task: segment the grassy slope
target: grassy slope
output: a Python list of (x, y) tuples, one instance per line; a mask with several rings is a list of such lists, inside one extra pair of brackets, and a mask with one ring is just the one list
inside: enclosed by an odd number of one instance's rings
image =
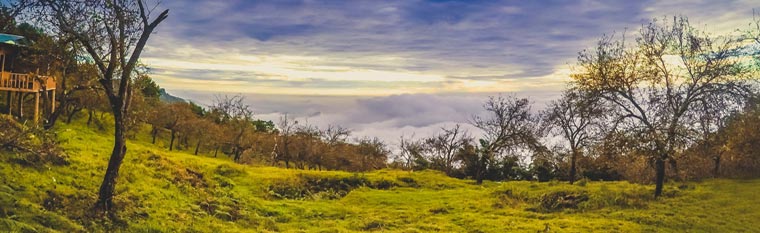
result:
[[(118, 183), (116, 202), (121, 210), (117, 215), (121, 221), (104, 221), (87, 211), (96, 197), (96, 191), (101, 180), (112, 145), (108, 133), (95, 131), (78, 123), (62, 126), (57, 130), (72, 163), (67, 166), (23, 166), (13, 162), (16, 154), (0, 154), (0, 231), (101, 231), (112, 230), (136, 232), (187, 231), (217, 232), (262, 231), (345, 232), (367, 230), (379, 230), (395, 232), (471, 232), (538, 231), (548, 229), (558, 232), (616, 231), (729, 232), (743, 231), (750, 232), (760, 230), (760, 180), (713, 180), (700, 183), (669, 184), (666, 193), (669, 197), (659, 200), (651, 200), (652, 187), (619, 182), (590, 182), (584, 186), (552, 182), (546, 183), (524, 182), (488, 183), (478, 187), (467, 181), (452, 179), (435, 172), (380, 171), (363, 174), (289, 170), (278, 168), (237, 165), (227, 160), (192, 155), (185, 152), (170, 152), (150, 144), (146, 137), (131, 141)], [(309, 195), (302, 200), (280, 199), (268, 188), (275, 187), (279, 190), (298, 189), (305, 180), (330, 181), (342, 180), (347, 182), (361, 180), (376, 188), (358, 187), (339, 199), (327, 199), (332, 194), (326, 192)], [(577, 209), (568, 209), (547, 213), (538, 207), (543, 194), (561, 192), (588, 193), (589, 200), (581, 203)]]

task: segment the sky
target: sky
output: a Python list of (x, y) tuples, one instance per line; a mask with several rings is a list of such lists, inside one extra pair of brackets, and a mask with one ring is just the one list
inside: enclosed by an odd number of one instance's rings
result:
[(356, 137), (377, 136), (393, 145), (401, 135), (420, 137), (428, 136), (447, 126), (462, 124), (475, 135), (478, 130), (467, 124), (474, 114), (483, 114), (482, 105), (488, 96), (506, 94), (531, 98), (537, 111), (547, 101), (557, 97), (565, 87), (579, 51), (590, 47), (603, 35), (634, 34), (639, 27), (652, 19), (685, 14), (696, 28), (715, 34), (728, 34), (748, 27), (755, 9), (760, 9), (760, 2), (748, 0), (595, 1), (591, 0), (511, 1), (455, 1), (438, 0), (368, 1), (356, 0), (326, 1), (264, 0), (162, 1), (158, 8), (170, 8), (170, 15), (151, 37), (141, 58), (152, 69), (152, 78), (171, 94), (203, 104), (211, 104), (218, 95), (243, 95), (261, 119), (278, 121), (279, 116), (286, 113), (308, 123), (323, 127), (334, 124), (350, 128)]

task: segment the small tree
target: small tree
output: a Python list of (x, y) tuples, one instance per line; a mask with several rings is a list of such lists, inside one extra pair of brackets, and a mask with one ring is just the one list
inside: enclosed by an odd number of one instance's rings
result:
[(245, 104), (243, 96), (238, 95), (236, 96), (231, 96), (217, 97), (216, 103), (211, 108), (211, 114), (218, 118), (215, 120), (222, 125), (225, 133), (225, 144), (230, 149), (229, 153), (233, 156), (234, 161), (239, 162), (243, 153), (253, 148), (254, 144), (254, 139), (252, 135), (256, 131), (253, 121), (253, 111), (249, 105)]
[(293, 158), (292, 151), (294, 141), (293, 137), (298, 125), (298, 121), (289, 118), (287, 114), (285, 114), (280, 117), (280, 121), (278, 123), (278, 128), (279, 134), (276, 147), (276, 157), (275, 161), (284, 161), (286, 168), (290, 168), (290, 163)]
[(459, 149), (460, 149), (465, 145), (471, 142), (472, 140), (468, 133), (458, 124), (451, 128), (441, 128), (442, 132), (424, 140), (424, 144), (427, 149), (426, 151), (436, 169), (444, 171), (447, 175), (451, 175), (459, 158), (456, 156)]
[(356, 152), (359, 157), (359, 164), (358, 171), (367, 171), (371, 170), (384, 168), (386, 164), (386, 161), (390, 152), (384, 142), (382, 142), (378, 137), (371, 138), (365, 137), (357, 140)]
[(580, 92), (572, 90), (565, 91), (560, 99), (550, 102), (547, 108), (542, 114), (544, 122), (546, 125), (545, 129), (557, 136), (562, 137), (568, 144), (570, 151), (570, 163), (569, 182), (571, 185), (575, 181), (577, 169), (576, 166), (578, 157), (582, 155), (585, 146), (592, 142), (595, 136), (595, 127), (599, 127), (600, 120), (603, 116), (603, 112), (596, 102), (595, 97), (585, 93)]
[(473, 124), (484, 132), (483, 134), (478, 151), (480, 159), (476, 179), (478, 184), (481, 184), (489, 165), (499, 156), (503, 157), (512, 156), (524, 149), (534, 149), (538, 144), (537, 132), (536, 127), (537, 118), (530, 113), (530, 103), (528, 99), (509, 96), (499, 96), (497, 97), (490, 97), (484, 106), (487, 112), (487, 116), (475, 116), (473, 120)]
[(351, 130), (335, 125), (329, 125), (326, 129), (322, 130), (320, 134), (324, 145), (320, 149), (317, 156), (314, 161), (318, 169), (321, 170), (329, 160), (335, 160), (335, 156), (336, 158), (340, 152), (340, 147), (347, 143), (348, 138), (351, 134)]
[(419, 140), (415, 140), (413, 136), (406, 138), (402, 135), (399, 140), (399, 149), (398, 154), (396, 159), (400, 162), (405, 169), (416, 170), (422, 170), (430, 168), (430, 162), (423, 155), (427, 149), (425, 147), (424, 143)]
[(174, 149), (175, 141), (178, 132), (187, 132), (191, 131), (194, 127), (195, 120), (197, 117), (192, 111), (189, 104), (181, 102), (174, 103), (168, 104), (167, 108), (162, 110), (158, 110), (158, 114), (159, 118), (163, 119), (164, 127), (170, 131), (170, 139), (169, 150), (171, 151)]

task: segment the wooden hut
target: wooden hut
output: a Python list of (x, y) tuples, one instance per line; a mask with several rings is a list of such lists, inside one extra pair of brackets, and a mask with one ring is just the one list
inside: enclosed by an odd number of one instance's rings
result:
[(34, 99), (34, 120), (35, 124), (39, 122), (40, 112), (40, 99), (43, 93), (48, 92), (46, 96), (50, 97), (51, 113), (55, 107), (55, 90), (57, 85), (55, 77), (38, 75), (38, 72), (22, 73), (14, 73), (14, 67), (20, 50), (25, 49), (24, 42), (24, 37), (20, 36), (0, 33), (0, 61), (2, 64), (0, 70), (0, 92), (5, 92), (6, 109), (5, 113), (15, 115), (21, 119), (24, 117), (24, 107), (25, 101), (29, 96), (33, 95)]

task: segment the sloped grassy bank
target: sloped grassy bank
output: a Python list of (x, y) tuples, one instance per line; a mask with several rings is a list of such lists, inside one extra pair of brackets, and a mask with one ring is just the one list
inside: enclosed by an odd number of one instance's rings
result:
[(68, 158), (66, 163), (25, 164), (25, 153), (0, 152), (0, 231), (27, 232), (84, 232), (113, 231), (136, 232), (339, 232), (366, 231), (405, 232), (462, 232), (547, 231), (558, 232), (599, 231), (638, 232), (642, 231), (673, 232), (693, 231), (716, 232), (754, 232), (760, 228), (760, 180), (713, 180), (695, 183), (669, 183), (663, 199), (655, 200), (651, 195), (653, 187), (623, 182), (580, 182), (575, 185), (553, 182), (486, 182), (482, 187), (467, 181), (453, 179), (432, 171), (413, 172), (385, 170), (361, 174), (333, 171), (305, 171), (268, 167), (238, 165), (223, 158), (213, 158), (182, 152), (169, 152), (141, 137), (128, 143), (129, 152), (121, 171), (115, 202), (120, 210), (115, 220), (106, 220), (89, 211), (96, 195), (111, 147), (108, 131), (94, 130), (77, 121), (71, 125), (62, 125), (57, 131)]

